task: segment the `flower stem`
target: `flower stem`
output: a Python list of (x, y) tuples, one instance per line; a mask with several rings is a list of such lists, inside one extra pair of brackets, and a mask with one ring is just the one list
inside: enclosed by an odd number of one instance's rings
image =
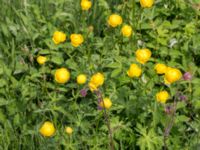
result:
[(101, 102), (103, 103), (103, 111), (104, 117), (106, 121), (107, 129), (108, 127), (109, 137), (109, 144), (110, 150), (114, 150), (114, 145), (113, 141), (112, 130), (110, 125), (110, 121), (109, 114), (108, 114), (106, 109), (105, 108), (105, 103), (104, 103), (102, 94), (99, 90), (95, 92), (97, 93), (96, 94), (98, 98), (100, 101)]
[(165, 127), (164, 132), (164, 150), (167, 150), (167, 143), (166, 142), (172, 128), (175, 120), (176, 108), (177, 104), (176, 100), (176, 96), (174, 99), (173, 109), (173, 113), (171, 115), (168, 125)]

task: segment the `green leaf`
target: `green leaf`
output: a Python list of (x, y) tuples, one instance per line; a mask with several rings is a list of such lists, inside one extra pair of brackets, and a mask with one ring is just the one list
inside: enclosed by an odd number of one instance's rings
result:
[(4, 87), (6, 84), (7, 86), (7, 84), (6, 80), (2, 79), (0, 79), (0, 88)]
[(188, 117), (184, 115), (179, 115), (181, 116), (176, 116), (175, 122), (178, 123), (182, 122), (186, 122), (189, 121), (190, 117), (189, 119)]
[(117, 68), (119, 69), (114, 69), (111, 74), (112, 79), (113, 78), (119, 75), (121, 72), (122, 71), (121, 68)]
[(7, 99), (0, 98), (0, 106), (7, 105), (12, 101), (5, 100)]
[(117, 62), (113, 62), (109, 64), (104, 67), (111, 68), (120, 68), (118, 67), (122, 65)]
[(40, 49), (39, 54), (44, 55), (51, 54), (53, 52), (50, 50), (41, 50)]
[(60, 65), (64, 63), (64, 60), (62, 56), (54, 56), (49, 60), (52, 62), (56, 64)]

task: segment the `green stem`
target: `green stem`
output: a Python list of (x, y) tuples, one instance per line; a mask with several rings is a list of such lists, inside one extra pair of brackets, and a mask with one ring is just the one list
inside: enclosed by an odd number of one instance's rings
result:
[[(135, 4), (136, 6), (135, 0), (133, 0), (132, 4), (133, 4), (132, 8), (133, 6), (132, 11), (132, 16), (133, 28), (134, 33), (136, 30), (136, 19), (135, 8)], [(137, 43), (136, 42), (136, 33), (135, 36), (132, 36), (133, 40), (132, 45), (132, 47), (135, 47)]]
[(102, 93), (99, 91), (97, 91), (98, 95), (97, 93), (98, 97), (103, 104), (103, 107), (104, 117), (106, 121), (107, 126), (109, 134), (109, 138), (110, 144), (109, 143), (110, 149), (110, 150), (114, 150), (114, 146), (112, 134), (113, 134), (112, 131), (110, 124), (110, 120), (109, 116), (105, 107), (105, 102), (104, 104)]
[(156, 118), (155, 120), (156, 116), (155, 118), (157, 110), (157, 103), (158, 102), (154, 101), (154, 109), (153, 118), (154, 116), (153, 121), (153, 125), (155, 129), (156, 125)]

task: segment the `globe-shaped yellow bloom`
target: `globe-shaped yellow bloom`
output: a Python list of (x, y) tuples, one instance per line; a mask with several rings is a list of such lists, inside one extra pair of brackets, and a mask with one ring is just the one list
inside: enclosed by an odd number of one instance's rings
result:
[(98, 88), (96, 85), (91, 82), (90, 81), (88, 85), (89, 87), (89, 88), (92, 92), (97, 90)]
[(141, 7), (145, 8), (149, 8), (152, 7), (153, 3), (154, 5), (154, 0), (140, 0)]
[(61, 69), (57, 69), (54, 76), (55, 76), (55, 80), (58, 84), (59, 83), (63, 84), (69, 81), (70, 77), (70, 71), (69, 73), (68, 69), (64, 68), (59, 68)]
[(44, 56), (38, 56), (37, 58), (37, 62), (41, 65), (43, 65), (47, 60), (48, 59)]
[(53, 124), (54, 123), (52, 123), (48, 121), (44, 122), (44, 123), (41, 127), (39, 131), (40, 133), (41, 134), (46, 137), (51, 137), (55, 132), (55, 128)]
[(101, 73), (98, 73), (94, 74), (91, 78), (91, 80), (89, 81), (98, 87), (102, 85), (103, 85), (104, 81), (104, 75)]
[(108, 98), (104, 98), (103, 101), (102, 101), (98, 104), (103, 108), (109, 109), (112, 105), (112, 103), (110, 99)]
[(164, 79), (166, 84), (170, 84), (177, 81), (181, 79), (182, 75), (181, 71), (179, 69), (173, 68), (168, 68), (165, 74)]
[(92, 4), (93, 3), (89, 0), (81, 0), (81, 6), (82, 10), (89, 10), (91, 8)]
[(165, 91), (161, 91), (156, 94), (156, 100), (161, 103), (167, 103), (165, 102), (169, 99), (169, 95), (168, 92), (164, 90)]
[(139, 63), (144, 64), (150, 59), (151, 55), (151, 51), (150, 50), (145, 48), (146, 49), (138, 49), (135, 53), (136, 55), (136, 59)]
[(124, 25), (121, 30), (122, 35), (126, 37), (130, 37), (132, 33), (132, 29), (131, 26), (127, 25)]
[(71, 44), (75, 47), (77, 47), (83, 43), (84, 39), (82, 35), (80, 34), (71, 34), (70, 38), (71, 40)]
[(98, 72), (99, 73), (94, 74), (91, 78), (89, 83), (89, 87), (91, 91), (93, 91), (97, 90), (99, 86), (103, 85), (104, 81), (104, 75), (103, 74)]
[(55, 31), (53, 35), (53, 38), (52, 39), (55, 44), (58, 44), (64, 42), (66, 39), (66, 34), (60, 31)]
[(122, 17), (116, 14), (113, 14), (109, 16), (108, 20), (108, 24), (113, 27), (117, 27), (117, 26), (122, 24)]
[(77, 76), (77, 82), (78, 84), (82, 84), (86, 83), (87, 79), (87, 76), (85, 74), (81, 74)]
[(131, 65), (128, 71), (127, 72), (128, 76), (132, 78), (134, 77), (138, 77), (141, 76), (142, 71), (140, 67), (136, 64), (131, 64)]
[(154, 69), (156, 70), (157, 74), (165, 74), (167, 70), (167, 66), (164, 64), (159, 63), (155, 65)]
[(70, 127), (65, 127), (65, 130), (68, 135), (71, 135), (73, 133), (73, 129)]

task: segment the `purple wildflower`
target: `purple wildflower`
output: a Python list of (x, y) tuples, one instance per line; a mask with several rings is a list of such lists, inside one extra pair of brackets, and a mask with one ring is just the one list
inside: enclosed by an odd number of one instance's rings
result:
[(80, 93), (82, 97), (86, 97), (87, 93), (87, 89), (82, 89), (81, 88)]
[(98, 104), (97, 108), (98, 110), (102, 110), (103, 109), (100, 105), (100, 104), (102, 100), (100, 96), (98, 99)]
[(177, 100), (182, 101), (186, 101), (187, 100), (187, 96), (180, 92), (177, 92), (176, 97), (177, 95)]
[(183, 95), (180, 95), (179, 99), (182, 101), (186, 101), (187, 100), (187, 96)]
[(190, 72), (186, 72), (185, 74), (184, 72), (183, 79), (186, 80), (191, 80), (192, 78), (192, 74)]
[(170, 114), (172, 113), (172, 107), (168, 105), (168, 106), (165, 107), (165, 113), (169, 115)]

